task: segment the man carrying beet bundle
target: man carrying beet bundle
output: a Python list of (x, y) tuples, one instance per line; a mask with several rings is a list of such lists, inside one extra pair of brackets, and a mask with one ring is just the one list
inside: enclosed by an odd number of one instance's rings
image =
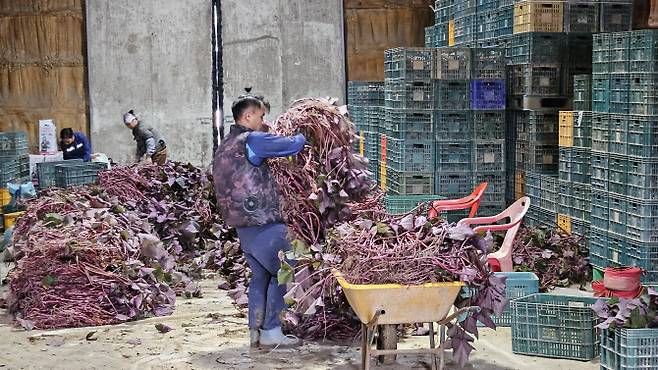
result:
[(305, 142), (304, 136), (300, 134), (290, 137), (278, 136), (261, 131), (266, 108), (261, 97), (246, 95), (240, 97), (232, 104), (232, 111), (235, 122), (227, 136), (218, 148), (214, 160), (213, 169), (214, 185), (219, 209), (227, 225), (236, 228), (241, 245), (252, 274), (249, 284), (249, 312), (248, 316), (251, 346), (293, 346), (301, 344), (298, 339), (284, 335), (281, 328), (281, 314), (286, 307), (284, 300), (286, 286), (278, 284), (277, 273), (280, 267), (279, 252), (290, 250), (286, 227), (279, 206), (279, 196), (277, 187), (266, 160), (273, 157), (284, 157), (297, 154), (303, 149)]

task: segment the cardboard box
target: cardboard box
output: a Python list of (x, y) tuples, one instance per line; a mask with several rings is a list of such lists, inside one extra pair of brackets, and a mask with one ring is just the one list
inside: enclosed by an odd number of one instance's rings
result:
[(39, 152), (42, 154), (53, 154), (57, 153), (57, 137), (56, 126), (52, 119), (46, 120), (39, 120)]

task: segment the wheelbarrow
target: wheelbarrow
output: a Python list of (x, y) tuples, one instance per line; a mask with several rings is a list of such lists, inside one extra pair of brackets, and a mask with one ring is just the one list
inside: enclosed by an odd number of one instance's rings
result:
[[(348, 301), (362, 324), (362, 370), (370, 370), (370, 358), (385, 355), (410, 354), (428, 354), (432, 356), (431, 366), (432, 370), (437, 370), (437, 356), (439, 361), (438, 369), (442, 370), (445, 364), (444, 354), (445, 350), (444, 331), (444, 325), (466, 312), (475, 311), (478, 307), (467, 307), (456, 310), (449, 315), (451, 309), (464, 283), (460, 282), (429, 283), (421, 285), (400, 285), (396, 284), (364, 285), (352, 284), (346, 281), (340, 272), (334, 270), (334, 275), (342, 288)], [(383, 325), (412, 324), (413, 323), (429, 323), (429, 330), (430, 348), (412, 349), (373, 349), (372, 345), (377, 325)], [(440, 334), (440, 344), (436, 348), (434, 327), (434, 323), (439, 324)]]

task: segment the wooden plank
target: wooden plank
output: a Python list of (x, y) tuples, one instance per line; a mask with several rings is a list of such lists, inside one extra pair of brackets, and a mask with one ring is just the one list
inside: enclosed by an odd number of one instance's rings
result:
[(434, 15), (429, 6), (432, 1), (422, 0), (426, 6), (418, 7), (411, 6), (403, 7), (392, 7), (391, 2), (370, 0), (358, 2), (346, 2), (345, 19), (347, 70), (347, 79), (357, 81), (384, 80), (383, 59), (384, 51), (391, 48), (403, 46), (412, 47), (422, 47), (424, 43), (424, 28), (434, 23)]

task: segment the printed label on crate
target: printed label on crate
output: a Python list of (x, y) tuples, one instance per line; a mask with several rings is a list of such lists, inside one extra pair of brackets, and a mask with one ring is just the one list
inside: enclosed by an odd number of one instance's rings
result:
[(53, 154), (57, 153), (57, 140), (56, 127), (52, 119), (48, 119), (46, 120), (39, 120), (39, 150), (41, 154)]

